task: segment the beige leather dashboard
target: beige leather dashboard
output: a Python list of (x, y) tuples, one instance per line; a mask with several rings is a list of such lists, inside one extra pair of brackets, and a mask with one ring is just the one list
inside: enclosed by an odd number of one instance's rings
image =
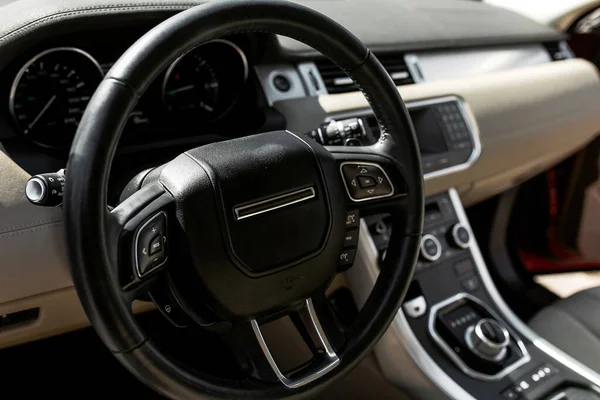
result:
[[(465, 205), (471, 205), (520, 183), (570, 155), (594, 138), (600, 131), (600, 78), (595, 65), (581, 59), (573, 59), (465, 78), (400, 86), (399, 91), (406, 102), (453, 95), (463, 99), (479, 131), (483, 149), (479, 159), (471, 168), (460, 172), (426, 181), (426, 194), (433, 194), (456, 186)], [(289, 130), (305, 133), (323, 121), (327, 116), (355, 110), (358, 114), (369, 107), (366, 100), (360, 92), (278, 102), (274, 105), (286, 116)]]
[[(483, 148), (479, 159), (470, 169), (426, 181), (426, 193), (432, 194), (455, 186), (468, 206), (519, 183), (565, 158), (593, 139), (600, 130), (600, 80), (596, 68), (585, 60), (575, 59), (467, 78), (403, 86), (398, 88), (406, 102), (450, 95), (461, 97), (478, 128)], [(36, 207), (29, 204), (24, 196), (24, 185), (28, 175), (5, 154), (0, 151), (0, 178), (2, 185), (0, 202), (0, 315), (31, 307), (40, 307), (40, 318), (35, 323), (0, 332), (0, 348), (48, 336), (88, 325), (71, 284), (66, 257), (60, 209)], [(307, 132), (322, 122), (328, 115), (367, 108), (367, 102), (359, 92), (282, 101), (274, 104), (286, 117), (289, 131)]]

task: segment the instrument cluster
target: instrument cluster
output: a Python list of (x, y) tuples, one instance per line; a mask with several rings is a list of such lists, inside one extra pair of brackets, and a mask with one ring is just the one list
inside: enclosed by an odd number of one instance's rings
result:
[[(155, 138), (157, 133), (178, 135), (174, 131), (197, 134), (213, 125), (229, 113), (237, 104), (249, 75), (248, 59), (240, 47), (231, 41), (218, 39), (195, 48), (175, 60), (148, 90), (136, 106), (124, 131), (123, 140), (132, 142)], [(92, 53), (76, 47), (54, 47), (40, 52), (25, 63), (17, 73), (10, 89), (8, 107), (16, 130), (37, 144), (46, 148), (57, 149), (69, 147), (84, 111), (97, 87), (114, 61), (106, 63), (99, 63)]]

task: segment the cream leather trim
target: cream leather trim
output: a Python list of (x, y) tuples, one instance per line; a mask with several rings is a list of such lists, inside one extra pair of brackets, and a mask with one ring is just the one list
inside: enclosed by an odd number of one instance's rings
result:
[(0, 304), (19, 299), (72, 286), (64, 245), (62, 221), (62, 209), (34, 206), (26, 199), (24, 191), (25, 184), (30, 175), (23, 170), (4, 153), (0, 151)]
[[(426, 193), (431, 194), (457, 187), (465, 204), (469, 205), (495, 194), (523, 181), (565, 158), (593, 139), (600, 130), (600, 81), (598, 71), (594, 65), (582, 59), (574, 59), (519, 69), (460, 79), (447, 80), (398, 87), (405, 102), (456, 94), (465, 101), (468, 110), (477, 122), (483, 147), (482, 154), (478, 162), (468, 170), (426, 182)], [(368, 108), (366, 100), (360, 92), (319, 97), (317, 101), (325, 114), (333, 114)], [(485, 184), (491, 179), (495, 185)], [(503, 179), (498, 181), (500, 175)]]
[[(52, 292), (26, 298), (6, 304), (0, 305), (0, 315), (36, 307), (40, 307), (39, 319), (33, 323), (20, 325), (0, 331), (0, 348), (3, 348), (44, 338), (85, 327), (90, 325), (73, 287)], [(144, 302), (135, 302), (132, 309), (137, 313), (153, 309), (152, 303)]]
[[(82, 308), (71, 281), (66, 255), (62, 219), (62, 209), (35, 206), (29, 203), (24, 194), (25, 184), (30, 175), (13, 162), (0, 148), (0, 315), (36, 307), (40, 308), (40, 318), (33, 323), (0, 330), (0, 348), (27, 342), (88, 326), (89, 322)], [(133, 308), (135, 312), (147, 310), (153, 307), (151, 303), (136, 302)]]

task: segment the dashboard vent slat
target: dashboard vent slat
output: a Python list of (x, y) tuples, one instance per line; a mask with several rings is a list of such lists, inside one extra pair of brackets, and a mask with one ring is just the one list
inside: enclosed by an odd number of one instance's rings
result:
[(550, 56), (553, 61), (558, 61), (567, 59), (574, 58), (574, 54), (568, 45), (565, 41), (560, 41), (558, 42), (550, 42), (544, 43), (544, 46), (548, 52)]
[[(358, 87), (353, 82), (341, 69), (328, 60), (319, 60), (315, 62), (329, 94), (345, 93), (349, 92), (358, 91)], [(394, 81), (397, 86), (415, 83), (402, 56), (394, 55), (382, 55), (377, 56)]]

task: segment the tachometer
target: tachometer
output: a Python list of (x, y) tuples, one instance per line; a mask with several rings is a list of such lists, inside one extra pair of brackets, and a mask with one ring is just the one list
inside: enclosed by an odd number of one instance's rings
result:
[(53, 48), (45, 51), (37, 55), (24, 65), (17, 75), (11, 89), (9, 107), (15, 122), (21, 131), (35, 142), (44, 146), (57, 148), (69, 145), (75, 133), (81, 117), (92, 95), (102, 80), (103, 72), (97, 61), (84, 51), (76, 48)]
[(246, 79), (248, 72), (248, 64), (245, 56), (238, 46), (226, 40), (219, 39), (193, 49), (179, 58), (169, 67), (163, 82), (163, 100), (168, 110), (180, 117), (187, 118), (199, 118), (207, 120), (217, 119), (230, 109), (235, 103), (239, 94), (239, 89)]
[(218, 111), (220, 94), (220, 83), (214, 70), (208, 61), (200, 54), (190, 54), (189, 56), (181, 59), (174, 65), (170, 72), (169, 77), (165, 82), (163, 95), (165, 104), (170, 111), (197, 111), (212, 115)]

